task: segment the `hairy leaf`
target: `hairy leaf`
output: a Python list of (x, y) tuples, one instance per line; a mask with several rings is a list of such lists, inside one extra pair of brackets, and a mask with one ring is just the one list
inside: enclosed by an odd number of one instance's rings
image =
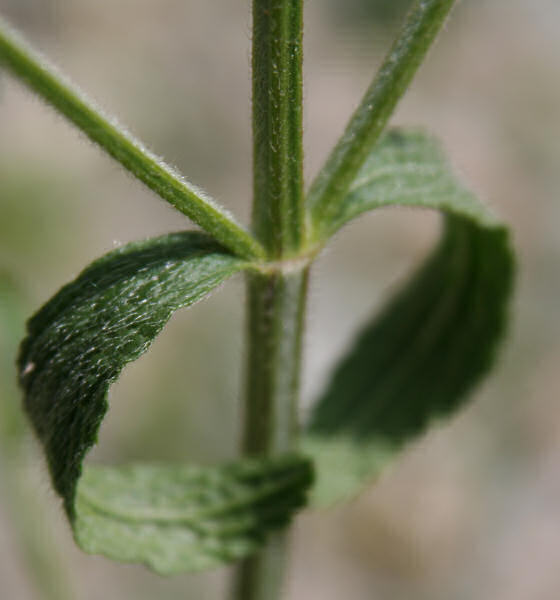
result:
[(467, 190), (457, 180), (451, 170), (437, 141), (422, 132), (392, 129), (382, 137), (366, 160), (350, 187), (347, 196), (332, 210), (328, 221), (323, 222), (322, 217), (317, 217), (316, 227), (320, 227), (328, 237), (350, 220), (367, 211), (386, 206), (410, 206), (436, 209), (467, 220), (482, 228), (501, 229), (500, 225), (493, 215)]
[[(434, 418), (448, 415), (458, 408), (465, 395), (489, 369), (505, 325), (506, 309), (513, 278), (513, 258), (509, 247), (507, 231), (451, 176), (437, 143), (418, 133), (393, 132), (384, 137), (363, 168), (330, 227), (331, 231), (365, 210), (394, 204), (436, 208), (445, 212), (444, 231), (439, 245), (411, 280), (376, 318), (365, 326), (353, 346), (337, 368), (327, 389), (312, 414), (306, 448), (318, 462), (318, 500), (328, 502), (354, 493), (365, 480), (370, 479), (403, 444), (426, 429)], [(338, 463), (332, 459), (335, 446), (339, 451)]]
[(54, 486), (62, 496), (78, 542), (86, 550), (104, 553), (114, 558), (146, 562), (162, 573), (187, 570), (235, 558), (253, 549), (267, 527), (284, 522), (300, 503), (309, 477), (308, 464), (301, 458), (274, 465), (266, 463), (205, 470), (188, 467), (87, 468), (79, 484), (83, 459), (94, 442), (107, 407), (106, 393), (125, 365), (145, 352), (175, 310), (200, 300), (224, 280), (250, 264), (228, 253), (204, 233), (184, 232), (128, 245), (94, 262), (71, 283), (61, 289), (28, 323), (28, 335), (22, 345), (19, 360), (20, 381), (25, 393), (25, 407), (46, 452)]

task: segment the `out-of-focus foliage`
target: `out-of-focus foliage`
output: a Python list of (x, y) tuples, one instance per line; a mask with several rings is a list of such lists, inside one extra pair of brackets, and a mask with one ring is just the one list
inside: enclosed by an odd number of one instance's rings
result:
[(405, 12), (411, 5), (412, 0), (347, 0), (343, 1), (335, 0), (328, 0), (327, 4), (333, 20), (338, 23), (345, 23), (347, 26), (358, 25), (363, 28), (364, 22), (377, 27), (389, 26), (393, 26), (401, 19)]
[(10, 274), (5, 271), (0, 271), (0, 447), (10, 455), (21, 442), (26, 426), (22, 417), (21, 405), (14, 375), (14, 365), (13, 358), (23, 331), (24, 317), (23, 294)]
[(16, 556), (23, 564), (38, 596), (44, 600), (65, 600), (71, 598), (69, 583), (56, 544), (45, 539), (46, 534), (52, 535), (49, 525), (44, 522), (43, 506), (35, 492), (36, 483), (29, 470), (31, 461), (36, 461), (38, 457), (29, 446), (28, 429), (22, 417), (20, 394), (16, 387), (13, 358), (17, 350), (18, 341), (24, 329), (24, 315), (27, 305), (26, 294), (7, 271), (0, 271), (0, 498), (10, 517), (11, 533), (16, 541)]

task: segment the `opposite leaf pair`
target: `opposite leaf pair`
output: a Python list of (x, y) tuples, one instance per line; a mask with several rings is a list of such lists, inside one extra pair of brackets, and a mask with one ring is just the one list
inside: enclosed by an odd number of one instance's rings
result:
[(245, 557), (255, 551), (267, 531), (284, 525), (296, 509), (302, 507), (315, 470), (314, 500), (323, 504), (355, 494), (409, 438), (421, 432), (432, 418), (451, 412), (489, 366), (503, 328), (507, 301), (511, 287), (514, 266), (506, 232), (451, 175), (436, 142), (418, 133), (390, 132), (379, 141), (355, 179), (348, 195), (327, 215), (309, 206), (317, 243), (321, 247), (340, 226), (361, 213), (381, 206), (402, 205), (436, 208), (447, 213), (441, 242), (419, 271), (375, 321), (364, 329), (356, 344), (338, 368), (327, 391), (317, 405), (303, 439), (302, 454), (270, 459), (250, 459), (226, 467), (204, 468), (181, 466), (85, 467), (82, 479), (82, 461), (95, 440), (107, 406), (106, 393), (125, 365), (144, 353), (175, 310), (191, 305), (238, 271), (261, 269), (266, 263), (252, 262), (231, 254), (204, 233), (182, 232), (128, 245), (94, 262), (76, 280), (65, 287), (31, 319), (19, 360), (20, 380), (25, 392), (25, 405), (46, 451), (55, 487), (62, 496), (78, 542), (86, 551), (102, 553), (120, 560), (145, 562), (160, 573), (194, 570)]

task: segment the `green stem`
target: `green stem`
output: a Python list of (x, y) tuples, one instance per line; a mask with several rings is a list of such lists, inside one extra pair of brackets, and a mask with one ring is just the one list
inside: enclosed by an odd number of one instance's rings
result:
[(252, 58), (253, 80), (253, 134), (254, 186), (253, 227), (258, 238), (273, 259), (297, 254), (304, 236), (303, 164), (302, 137), (302, 0), (253, 0), (253, 49)]
[(107, 116), (40, 55), (36, 52), (0, 18), (0, 63), (18, 77), (44, 100), (50, 104), (125, 168), (161, 197), (213, 236), (226, 247), (244, 258), (262, 258), (265, 252), (254, 237), (242, 228), (223, 208), (148, 150), (144, 145), (118, 124), (115, 119)]
[[(302, 0), (253, 0), (253, 96), (254, 184), (253, 229), (271, 258), (280, 262), (271, 271), (250, 274), (247, 281), (248, 305), (248, 343), (243, 450), (247, 455), (272, 455), (286, 453), (295, 447), (297, 434), (297, 409), (301, 361), (301, 352), (308, 272), (307, 266), (302, 264), (286, 269), (290, 261), (281, 262), (299, 254), (304, 236), (303, 170), (302, 133)], [(236, 600), (274, 600), (280, 596), (286, 554), (287, 532), (271, 535), (265, 547), (258, 555), (243, 562), (238, 569), (234, 594)]]
[(416, 0), (405, 21), (400, 33), (386, 57), (380, 69), (349, 122), (343, 135), (335, 147), (309, 190), (307, 202), (313, 224), (322, 230), (313, 232), (311, 242), (316, 242), (329, 235), (328, 226), (337, 212), (358, 172), (387, 123), (397, 104), (407, 88), (442, 26), (455, 0)]
[(249, 326), (248, 375), (246, 385), (246, 411), (243, 447), (246, 454), (281, 454), (294, 448), (297, 425), (297, 403), (301, 356), (301, 343), (306, 294), (307, 268), (290, 273), (274, 272), (270, 274), (254, 273), (248, 275), (248, 318)]
[[(287, 273), (277, 272), (269, 274), (256, 273), (248, 276), (248, 307), (249, 341), (243, 450), (248, 455), (268, 455), (281, 454), (293, 449), (296, 443), (297, 431), (297, 407), (301, 362), (301, 352), (308, 273), (308, 268)], [(280, 596), (287, 542), (287, 533), (272, 534), (266, 546), (258, 555), (243, 562), (239, 568), (237, 575), (235, 598), (239, 600), (273, 600)]]

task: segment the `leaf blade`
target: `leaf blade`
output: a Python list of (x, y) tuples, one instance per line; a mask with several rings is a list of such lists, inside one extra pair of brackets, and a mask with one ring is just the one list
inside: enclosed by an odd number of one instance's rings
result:
[[(248, 264), (224, 252), (209, 236), (192, 232), (164, 236), (149, 241), (130, 244), (96, 261), (75, 280), (60, 290), (28, 323), (28, 335), (22, 344), (19, 360), (20, 383), (26, 395), (25, 406), (46, 449), (57, 490), (71, 502), (79, 465), (95, 438), (98, 425), (106, 409), (105, 393), (124, 365), (140, 356), (176, 309), (193, 304), (226, 278)], [(89, 411), (80, 416), (80, 401), (97, 415), (91, 421)], [(75, 430), (75, 436), (67, 439), (67, 432), (59, 427), (62, 418), (68, 430)], [(69, 458), (72, 454), (72, 461), (58, 461), (59, 457)]]
[[(349, 195), (329, 227), (331, 233), (362, 212), (383, 206), (404, 205), (434, 208), (445, 212), (444, 231), (439, 245), (411, 280), (375, 318), (367, 324), (350, 351), (338, 366), (328, 388), (313, 412), (309, 427), (308, 451), (319, 463), (317, 497), (327, 501), (353, 493), (368, 479), (378, 474), (383, 465), (409, 440), (421, 433), (433, 419), (450, 414), (460, 406), (467, 393), (490, 368), (506, 324), (506, 309), (512, 286), (514, 265), (507, 231), (450, 173), (441, 151), (434, 141), (418, 133), (393, 132), (384, 137), (366, 162)], [(328, 444), (337, 444), (346, 458), (339, 472), (353, 473), (353, 481), (341, 493), (328, 484)]]
[(435, 209), (450, 214), (467, 219), (483, 227), (499, 226), (499, 221), (455, 177), (438, 142), (433, 138), (418, 130), (402, 130), (397, 128), (388, 131), (379, 141), (367, 158), (353, 181), (345, 198), (331, 214), (329, 221), (322, 223), (325, 237), (330, 237), (345, 224), (363, 213), (374, 209), (391, 206), (406, 206)]
[(75, 527), (75, 538), (85, 551), (128, 562), (143, 562), (162, 575), (209, 568), (244, 557), (258, 549), (266, 532), (286, 523), (294, 511), (305, 503), (305, 492), (311, 477), (310, 464), (303, 458), (293, 455), (274, 459), (248, 460), (221, 467), (168, 466), (138, 465), (116, 468), (87, 468), (78, 490), (78, 515)]
[[(83, 459), (94, 442), (106, 409), (108, 388), (118, 377), (124, 366), (144, 353), (175, 310), (194, 304), (233, 274), (252, 266), (226, 251), (209, 236), (196, 232), (183, 232), (127, 245), (97, 260), (60, 291), (28, 322), (28, 336), (22, 344), (18, 364), (27, 412), (44, 447), (55, 488), (62, 497), (77, 540), (86, 551), (97, 551), (117, 559), (143, 561), (162, 573), (194, 569), (232, 559), (255, 549), (266, 531), (285, 522), (303, 501), (311, 470), (306, 459), (293, 457), (287, 463), (263, 461), (252, 466), (254, 473), (244, 464), (227, 468), (199, 469), (192, 467), (138, 467), (135, 487), (123, 468), (87, 467), (81, 480)], [(167, 522), (161, 522), (161, 503), (170, 502), (162, 493), (181, 493), (180, 481), (206, 496), (206, 513), (191, 495), (190, 515), (167, 510)], [(130, 490), (138, 493), (134, 500), (145, 504), (131, 513)], [(193, 478), (183, 476), (191, 469), (203, 477), (197, 488)], [(283, 501), (277, 511), (272, 503), (279, 494)], [(95, 489), (107, 492), (96, 496)]]

